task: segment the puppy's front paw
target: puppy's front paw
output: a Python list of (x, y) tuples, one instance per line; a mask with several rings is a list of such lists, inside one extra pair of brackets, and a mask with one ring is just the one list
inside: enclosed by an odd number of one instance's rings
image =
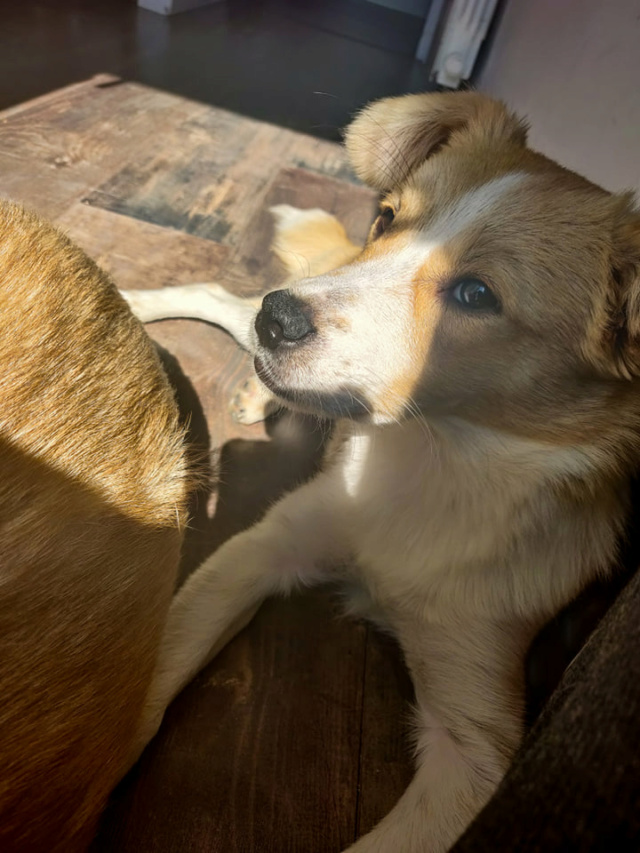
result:
[(279, 406), (274, 397), (255, 375), (238, 386), (233, 396), (229, 407), (232, 418), (237, 422), (247, 425), (254, 424), (264, 420), (268, 414), (276, 410)]

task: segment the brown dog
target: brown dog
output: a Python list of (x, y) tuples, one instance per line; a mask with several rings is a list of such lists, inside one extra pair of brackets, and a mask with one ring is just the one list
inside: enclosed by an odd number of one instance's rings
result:
[(60, 233), (15, 205), (1, 204), (0, 217), (0, 617), (0, 851), (69, 853), (86, 848), (108, 793), (129, 766), (136, 751), (135, 736), (175, 582), (185, 511), (187, 484), (183, 439), (173, 395), (150, 340), (107, 277)]

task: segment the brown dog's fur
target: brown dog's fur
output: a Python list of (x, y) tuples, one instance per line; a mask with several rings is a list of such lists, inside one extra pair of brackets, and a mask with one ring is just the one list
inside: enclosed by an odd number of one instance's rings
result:
[(163, 624), (174, 587), (185, 509), (187, 479), (182, 436), (173, 395), (151, 342), (105, 275), (61, 234), (17, 206), (4, 203), (0, 213), (0, 547), (0, 850), (24, 853), (69, 852), (86, 848), (108, 793), (131, 763), (136, 729), (151, 676)]

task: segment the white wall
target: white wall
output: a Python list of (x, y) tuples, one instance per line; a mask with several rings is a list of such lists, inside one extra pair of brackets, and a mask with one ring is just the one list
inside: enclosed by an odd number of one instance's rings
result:
[(640, 0), (508, 0), (492, 48), (478, 82), (478, 87), (507, 101), (517, 112), (527, 114), (532, 126), (530, 141), (532, 146), (609, 189), (631, 188), (640, 191)]

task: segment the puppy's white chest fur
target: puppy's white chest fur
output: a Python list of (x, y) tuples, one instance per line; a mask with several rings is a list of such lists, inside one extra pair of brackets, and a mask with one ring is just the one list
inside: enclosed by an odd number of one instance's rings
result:
[[(525, 608), (554, 587), (553, 571), (579, 528), (584, 531), (586, 563), (598, 561), (603, 530), (598, 518), (585, 519), (581, 507), (559, 503), (554, 523), (548, 484), (585, 473), (591, 463), (588, 450), (561, 450), (451, 421), (429, 433), (419, 422), (382, 430), (357, 428), (345, 443), (331, 475), (337, 499), (343, 501), (344, 524), (357, 567), (353, 571), (375, 604), (394, 610), (397, 602), (424, 616), (444, 607), (496, 614), (493, 603), (496, 582)], [(564, 584), (578, 583), (579, 579), (564, 567), (561, 594), (567, 593)]]
[(471, 560), (476, 565), (496, 550), (495, 524), (487, 525), (484, 517), (500, 511), (488, 501), (489, 483), (476, 482), (477, 472), (466, 470), (462, 459), (443, 459), (440, 445), (420, 430), (408, 428), (399, 435), (396, 430), (371, 432), (358, 430), (346, 443), (334, 476), (344, 482), (346, 511), (359, 577), (374, 598), (389, 604), (395, 599), (423, 604), (453, 570), (461, 571)]

